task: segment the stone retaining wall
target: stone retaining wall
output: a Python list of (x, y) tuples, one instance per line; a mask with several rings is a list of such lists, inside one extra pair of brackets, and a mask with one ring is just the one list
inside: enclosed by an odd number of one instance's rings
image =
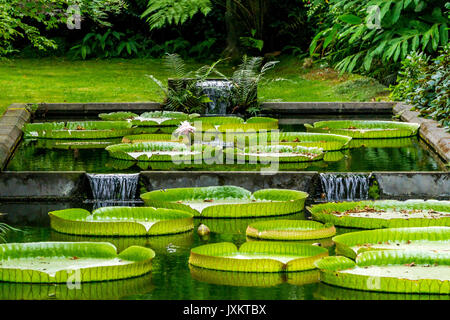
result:
[[(163, 171), (142, 171), (140, 175), (139, 185), (140, 191), (147, 191), (171, 188), (225, 185), (237, 185), (252, 191), (269, 188), (293, 189), (308, 192), (311, 200), (320, 201), (317, 190), (321, 190), (319, 172), (279, 172), (275, 174), (269, 175), (258, 172), (221, 172)], [(92, 192), (85, 172), (2, 172), (0, 176), (0, 201), (62, 201), (75, 200), (80, 201), (92, 198)], [(448, 200), (450, 196), (450, 172), (374, 172), (373, 175), (378, 184), (380, 199), (431, 199)]]
[(422, 139), (426, 141), (428, 145), (430, 145), (446, 162), (450, 163), (450, 133), (445, 131), (442, 127), (440, 127), (438, 122), (434, 120), (421, 117), (419, 117), (419, 112), (411, 111), (412, 106), (401, 103), (397, 103), (393, 110), (395, 114), (399, 115), (402, 120), (406, 122), (411, 122), (420, 123), (421, 127), (420, 128), (419, 133)]

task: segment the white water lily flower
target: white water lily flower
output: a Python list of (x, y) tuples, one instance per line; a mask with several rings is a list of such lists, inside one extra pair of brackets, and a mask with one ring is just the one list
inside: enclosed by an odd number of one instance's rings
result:
[(194, 133), (195, 131), (195, 127), (194, 127), (187, 121), (183, 121), (180, 125), (174, 132), (175, 135), (178, 136), (183, 135), (187, 135), (190, 133)]

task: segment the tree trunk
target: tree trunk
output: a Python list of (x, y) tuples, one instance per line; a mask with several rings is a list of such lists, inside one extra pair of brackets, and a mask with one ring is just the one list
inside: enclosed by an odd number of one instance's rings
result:
[(236, 12), (236, 5), (233, 0), (226, 0), (226, 10), (225, 17), (227, 32), (227, 36), (226, 40), (227, 42), (227, 46), (223, 53), (224, 56), (230, 58), (232, 62), (237, 62), (235, 61), (240, 60), (241, 54), (239, 36), (239, 23), (236, 18), (234, 12)]

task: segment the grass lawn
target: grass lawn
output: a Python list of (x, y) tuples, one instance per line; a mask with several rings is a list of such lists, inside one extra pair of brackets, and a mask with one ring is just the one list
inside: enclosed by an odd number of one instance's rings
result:
[[(157, 86), (146, 75), (151, 74), (165, 83), (170, 75), (163, 68), (160, 59), (121, 59), (77, 61), (61, 58), (43, 58), (39, 59), (15, 59), (0, 62), (0, 114), (10, 103), (73, 102), (135, 102), (162, 101), (162, 94)], [(268, 78), (273, 80), (261, 86), (259, 90), (259, 96), (264, 100), (299, 101), (369, 101), (380, 95), (384, 88), (381, 86), (367, 85), (367, 79), (352, 75), (339, 76), (333, 69), (304, 69), (299, 61), (291, 57), (282, 59), (281, 63), (268, 73)], [(188, 62), (189, 70), (194, 70), (204, 64), (196, 62)], [(232, 69), (224, 65), (218, 68), (225, 74), (231, 74)], [(361, 84), (352, 82), (358, 79), (363, 79)]]

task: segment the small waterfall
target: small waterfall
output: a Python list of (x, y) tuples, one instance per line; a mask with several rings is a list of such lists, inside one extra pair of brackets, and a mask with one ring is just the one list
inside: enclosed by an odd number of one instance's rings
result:
[(227, 114), (227, 110), (229, 105), (230, 90), (232, 85), (230, 81), (222, 80), (206, 80), (195, 84), (203, 91), (201, 92), (205, 94), (213, 101), (208, 103), (207, 110), (207, 114)]
[(327, 201), (341, 201), (345, 200), (349, 201), (358, 200), (364, 200), (368, 199), (369, 183), (370, 175), (358, 174), (341, 174), (321, 173), (320, 175), (321, 185)]
[(94, 200), (94, 208), (102, 207), (116, 204), (121, 205), (127, 202), (135, 203), (139, 174), (136, 174), (87, 174), (92, 191)]

